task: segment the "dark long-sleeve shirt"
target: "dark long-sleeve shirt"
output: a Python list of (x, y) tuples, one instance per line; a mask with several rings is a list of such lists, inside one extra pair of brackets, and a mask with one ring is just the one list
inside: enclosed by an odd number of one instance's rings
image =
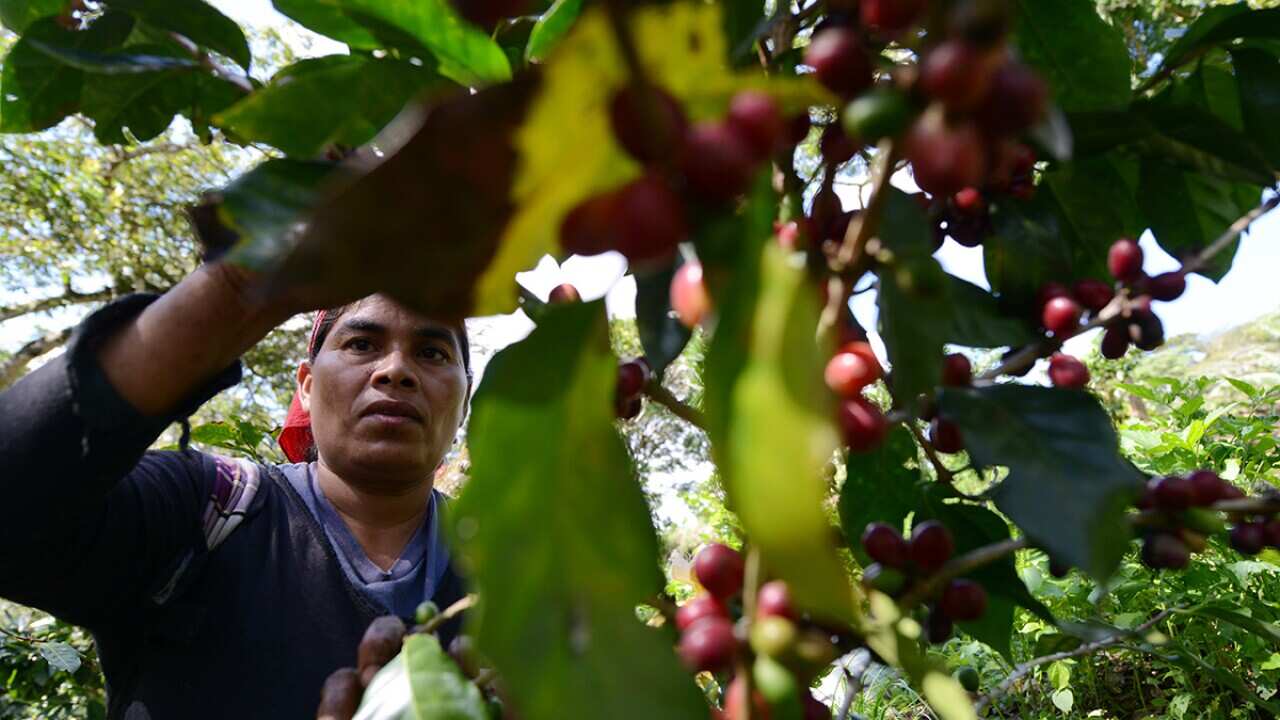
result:
[[(280, 467), (222, 458), (194, 451), (150, 452), (146, 450), (171, 422), (186, 417), (208, 398), (239, 381), (239, 363), (229, 367), (167, 417), (144, 417), (119, 396), (96, 363), (95, 344), (140, 312), (155, 296), (129, 296), (94, 313), (76, 330), (65, 352), (0, 395), (0, 596), (44, 610), (93, 631), (107, 683), (110, 718), (313, 718), (323, 680), (333, 669), (354, 664), (358, 641), (371, 619), (391, 611), (352, 578), (328, 533)], [(448, 604), (464, 593), (460, 579), (447, 566), (429, 589), (438, 603)]]

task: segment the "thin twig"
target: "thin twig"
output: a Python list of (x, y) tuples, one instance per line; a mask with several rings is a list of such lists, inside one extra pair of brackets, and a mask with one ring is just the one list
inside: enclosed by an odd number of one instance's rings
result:
[(170, 31), (169, 36), (204, 67), (217, 77), (231, 84), (246, 95), (251, 94), (254, 89), (248, 78), (237, 73), (230, 72), (218, 65), (207, 51), (202, 50), (196, 43), (180, 33)]
[(1158, 613), (1149, 620), (1133, 630), (1115, 634), (1101, 640), (1081, 645), (1073, 650), (1061, 652), (1039, 657), (1021, 664), (994, 689), (975, 703), (974, 711), (980, 713), (990, 704), (1004, 694), (1020, 679), (1036, 667), (1060, 660), (1083, 656), (1119, 644), (1136, 635), (1141, 635), (1180, 608), (1169, 608)]
[(644, 393), (653, 400), (664, 406), (674, 414), (695, 426), (705, 431), (707, 427), (705, 417), (701, 411), (686, 404), (677, 398), (655, 378), (645, 386)]
[(935, 449), (927, 440), (914, 422), (909, 419), (905, 423), (920, 446), (921, 446), (930, 462), (933, 466), (940, 482), (950, 485), (954, 484), (954, 475), (942, 462)]
[(1029, 546), (1029, 542), (1026, 537), (1014, 538), (983, 546), (950, 560), (927, 579), (919, 584), (900, 601), (899, 605), (904, 608), (913, 608), (925, 599), (931, 596), (947, 582)]
[(472, 593), (465, 596), (452, 604), (442, 611), (436, 616), (430, 619), (421, 626), (421, 631), (425, 633), (429, 633), (434, 631), (444, 624), (472, 607), (477, 603), (479, 598), (477, 594)]
[(1182, 264), (1182, 273), (1195, 272), (1205, 265), (1243, 232), (1257, 219), (1271, 210), (1280, 205), (1280, 194), (1276, 194), (1269, 199), (1264, 201), (1234, 222), (1217, 238), (1200, 253)]

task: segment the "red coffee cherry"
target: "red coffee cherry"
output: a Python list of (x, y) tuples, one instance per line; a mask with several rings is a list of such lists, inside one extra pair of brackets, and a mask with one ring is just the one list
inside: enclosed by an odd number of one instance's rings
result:
[(627, 85), (613, 95), (609, 107), (609, 114), (614, 134), (622, 147), (634, 158), (645, 165), (668, 163), (678, 157), (688, 126), (687, 118), (679, 101), (662, 89), (654, 86)]
[(816, 699), (810, 691), (806, 691), (803, 698), (804, 710), (803, 720), (829, 720), (832, 716), (832, 709), (828, 707)]
[(861, 0), (859, 8), (862, 25), (885, 34), (892, 35), (902, 31), (915, 23), (927, 5), (926, 0)]
[(1193, 472), (1188, 475), (1187, 481), (1190, 487), (1192, 498), (1192, 506), (1206, 507), (1226, 498), (1226, 483), (1213, 471), (1201, 469)]
[[(723, 720), (744, 720), (747, 716), (747, 688), (743, 677), (739, 675), (734, 677), (725, 693)], [(764, 696), (754, 686), (751, 691), (750, 716), (753, 720), (770, 720), (771, 714), (771, 708)]]
[(619, 241), (619, 229), (616, 225), (616, 215), (617, 195), (613, 193), (606, 193), (586, 199), (565, 215), (560, 228), (560, 239), (562, 248), (568, 253), (586, 256), (596, 255), (614, 249)]
[(816, 33), (804, 54), (804, 63), (813, 68), (819, 82), (836, 94), (846, 97), (856, 95), (869, 87), (873, 79), (871, 62), (868, 54), (855, 32), (850, 29), (833, 27)]
[(647, 384), (650, 378), (648, 363), (642, 363), (634, 360), (619, 364), (616, 391), (618, 397), (625, 398), (639, 395)]
[(758, 616), (763, 617), (775, 616), (795, 620), (796, 614), (787, 583), (781, 580), (774, 580), (765, 583), (760, 588), (757, 595), (756, 610)]
[(1108, 253), (1108, 268), (1114, 278), (1122, 282), (1130, 282), (1136, 280), (1142, 275), (1143, 251), (1135, 240), (1128, 238), (1121, 238), (1112, 245)]
[(991, 78), (989, 91), (983, 100), (979, 112), (979, 122), (989, 134), (997, 136), (1009, 136), (1016, 135), (1030, 128), (1043, 118), (1047, 109), (1048, 89), (1044, 82), (1035, 71), (1020, 63), (1011, 61), (998, 68)]
[(920, 66), (920, 88), (927, 95), (944, 103), (952, 113), (966, 113), (976, 108), (987, 95), (991, 85), (992, 71), (988, 53), (961, 40), (946, 40), (928, 52)]
[(1129, 328), (1125, 325), (1110, 325), (1102, 334), (1102, 357), (1112, 360), (1117, 360), (1123, 357), (1129, 350)]
[(985, 213), (986, 209), (986, 202), (982, 195), (981, 191), (973, 187), (967, 187), (952, 195), (952, 205), (958, 212), (969, 215), (979, 215)]
[(929, 436), (930, 444), (939, 452), (947, 454), (961, 452), (964, 448), (963, 437), (959, 426), (953, 422), (944, 419), (940, 417), (935, 417), (930, 421), (929, 430)]
[(916, 122), (906, 136), (906, 156), (911, 162), (916, 183), (920, 188), (933, 195), (951, 195), (967, 187), (979, 185), (985, 169), (985, 152), (981, 138), (971, 124), (949, 127), (939, 119), (926, 116)]
[(688, 236), (683, 202), (661, 174), (649, 173), (625, 185), (617, 191), (614, 221), (618, 229), (618, 250), (633, 264), (671, 257), (679, 243)]
[(639, 415), (643, 408), (643, 402), (640, 394), (627, 397), (619, 397), (615, 399), (615, 414), (619, 419), (626, 420), (633, 419)]
[(786, 129), (780, 108), (773, 97), (764, 92), (748, 90), (737, 93), (731, 100), (726, 121), (743, 136), (758, 161), (766, 160), (778, 147)]
[(725, 600), (741, 591), (744, 573), (744, 562), (742, 556), (735, 550), (719, 543), (714, 543), (707, 546), (699, 552), (694, 561), (694, 571), (699, 583), (718, 599)]
[(1182, 295), (1186, 287), (1185, 275), (1180, 271), (1172, 271), (1153, 276), (1148, 285), (1148, 290), (1153, 300), (1166, 301), (1173, 301)]
[(1072, 295), (1084, 307), (1096, 313), (1108, 305), (1114, 297), (1114, 292), (1111, 286), (1099, 280), (1089, 278), (1077, 281), (1072, 288)]
[(861, 539), (864, 549), (872, 560), (888, 567), (895, 568), (904, 568), (909, 558), (909, 546), (898, 530), (885, 523), (876, 522), (867, 525)]
[(1089, 372), (1084, 363), (1072, 356), (1062, 353), (1055, 353), (1051, 358), (1048, 372), (1050, 380), (1055, 387), (1070, 389), (1080, 389), (1086, 387), (1090, 378)]
[(1163, 510), (1178, 511), (1184, 510), (1192, 506), (1193, 492), (1190, 482), (1185, 478), (1178, 476), (1167, 476), (1150, 481), (1149, 485), (1152, 490), (1155, 506)]
[(950, 387), (964, 387), (972, 384), (972, 368), (970, 360), (964, 355), (960, 353), (950, 353), (943, 358), (942, 385)]
[(808, 136), (811, 126), (811, 119), (806, 111), (788, 120), (785, 129), (784, 142), (788, 145), (793, 146), (802, 143)]
[(858, 149), (857, 143), (846, 133), (840, 124), (832, 124), (825, 128), (820, 139), (820, 150), (824, 161), (831, 165), (840, 165), (851, 159)]
[(755, 154), (744, 135), (726, 122), (711, 122), (695, 125), (686, 136), (682, 168), (690, 190), (699, 199), (712, 203), (722, 203), (730, 201), (743, 193), (751, 182), (756, 166)]
[(1045, 303), (1042, 315), (1042, 322), (1045, 328), (1055, 335), (1070, 333), (1078, 327), (1082, 311), (1079, 305), (1073, 300), (1068, 297), (1055, 297)]
[(702, 265), (696, 261), (683, 263), (673, 276), (670, 292), (670, 304), (682, 324), (691, 329), (700, 324), (710, 311), (711, 300), (703, 282)]
[(1231, 528), (1229, 538), (1231, 547), (1241, 554), (1248, 556), (1258, 555), (1266, 545), (1266, 535), (1263, 524), (1258, 522), (1242, 522)]
[(914, 527), (909, 546), (911, 560), (926, 573), (932, 573), (948, 561), (954, 552), (954, 544), (951, 534), (948, 529), (936, 520), (928, 520)]
[(1042, 285), (1037, 293), (1037, 300), (1038, 306), (1042, 309), (1050, 300), (1061, 297), (1070, 297), (1071, 294), (1068, 288), (1062, 283), (1055, 281), (1049, 281)]
[(1182, 569), (1186, 567), (1190, 558), (1190, 552), (1186, 544), (1172, 534), (1161, 532), (1150, 534), (1145, 540), (1142, 549), (1142, 559), (1145, 564), (1155, 569)]
[(1280, 519), (1275, 518), (1271, 518), (1264, 523), (1264, 539), (1268, 547), (1280, 549)]
[(580, 302), (582, 298), (575, 286), (569, 283), (564, 283), (557, 286), (550, 291), (548, 298), (548, 303), (555, 304), (564, 304)]
[(881, 376), (881, 367), (869, 344), (865, 342), (854, 342), (844, 345), (831, 359), (824, 370), (824, 378), (828, 386), (841, 397), (849, 398), (858, 396), (863, 388), (877, 381)]
[(1148, 351), (1153, 350), (1164, 343), (1164, 332), (1162, 322), (1154, 313), (1148, 311), (1144, 312), (1134, 312), (1131, 317), (1131, 323), (1129, 327), (1130, 340), (1140, 349)]
[(941, 598), (938, 607), (945, 615), (954, 620), (963, 621), (972, 621), (981, 618), (986, 611), (988, 604), (988, 597), (986, 591), (979, 583), (963, 578), (951, 580), (944, 590)]
[(878, 446), (883, 440), (887, 431), (887, 422), (881, 410), (874, 404), (862, 397), (844, 399), (839, 408), (838, 415), (838, 423), (842, 432), (845, 445), (853, 452), (865, 452)]
[(705, 617), (713, 616), (729, 619), (729, 612), (725, 604), (708, 593), (700, 593), (679, 607), (676, 612), (675, 621), (678, 629), (685, 630), (695, 622)]
[(737, 642), (734, 634), (732, 622), (726, 618), (717, 616), (707, 616), (698, 620), (682, 633), (679, 645), (679, 653), (686, 666), (695, 671), (717, 671), (728, 667), (732, 662), (737, 649)]

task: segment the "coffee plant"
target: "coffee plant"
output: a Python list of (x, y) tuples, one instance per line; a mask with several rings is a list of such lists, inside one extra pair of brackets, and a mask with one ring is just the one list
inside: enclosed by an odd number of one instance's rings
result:
[[(147, 143), (182, 115), (197, 136), (275, 149), (268, 160), (190, 210), (208, 257), (263, 271), (273, 292), (317, 284), (354, 297), (377, 291), (438, 319), (525, 310), (538, 329), (493, 359), (475, 396), (468, 436), (473, 475), (451, 515), (451, 535), (478, 594), (450, 608), (423, 607), (414, 628), (390, 617), (369, 627), (353, 668), (337, 671), (317, 694), (322, 718), (759, 718), (845, 717), (815, 700), (808, 687), (841, 654), (860, 648), (897, 670), (942, 719), (977, 717), (998, 693), (973, 698), (976, 677), (941, 665), (927, 648), (960, 633), (1009, 656), (1017, 607), (1095, 650), (1118, 638), (1157, 645), (1169, 609), (1108, 635), (1057, 621), (1016, 572), (1017, 553), (1043, 553), (1056, 576), (1073, 570), (1106, 584), (1136, 541), (1147, 566), (1176, 574), (1221, 537), (1244, 556), (1280, 545), (1280, 498), (1222, 481), (1215, 458), (1156, 470), (1125, 461), (1111, 417), (1089, 389), (1089, 367), (1060, 350), (1066, 340), (1097, 328), (1107, 359), (1156, 348), (1165, 340), (1157, 304), (1177, 300), (1191, 272), (1216, 281), (1228, 271), (1239, 234), (1274, 205), (1280, 157), (1280, 9), (1221, 4), (1194, 14), (1152, 55), (1086, 0), (817, 0), (809, 3), (478, 0), (274, 0), (281, 14), (348, 47), (349, 53), (301, 60), (260, 81), (242, 28), (201, 0), (0, 0), (0, 21), (19, 34), (0, 75), (0, 132), (35, 133), (77, 114), (104, 144)], [(743, 552), (711, 544), (694, 561), (701, 592), (679, 607), (664, 593), (653, 523), (614, 422), (636, 416), (651, 401), (706, 431), (728, 499), (748, 538)], [(609, 252), (624, 254), (637, 281), (637, 320), (645, 357), (620, 361), (611, 353), (604, 306), (563, 285), (544, 304), (513, 281), (542, 256)], [(702, 401), (695, 408), (664, 388), (663, 375), (696, 330), (707, 337)], [(982, 250), (989, 290), (945, 273), (933, 254), (948, 241)], [(877, 292), (879, 356), (848, 308), (852, 293)], [(1181, 269), (1150, 277), (1136, 238), (1148, 230)], [(443, 648), (431, 631), (470, 608), (467, 634)], [(824, 506), (833, 457), (845, 472), (835, 525)], [(947, 345), (999, 350), (1000, 362), (980, 372)], [(866, 192), (852, 205), (836, 190), (844, 173), (866, 171)], [(1264, 712), (1277, 707), (1226, 673), (1221, 682)], [(1047, 358), (1049, 386), (1013, 381)], [(258, 444), (236, 428), (207, 430), (231, 446)], [(1253, 618), (1239, 627), (1276, 639), (1275, 626)]]

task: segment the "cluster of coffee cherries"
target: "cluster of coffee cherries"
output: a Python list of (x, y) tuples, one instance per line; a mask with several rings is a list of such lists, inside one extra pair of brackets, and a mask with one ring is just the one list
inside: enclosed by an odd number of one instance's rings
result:
[[(815, 672), (827, 666), (837, 655), (829, 633), (807, 623), (794, 607), (787, 585), (778, 579), (763, 583), (757, 592), (755, 614), (748, 634), (743, 629), (745, 624), (734, 619), (740, 612), (744, 578), (744, 561), (740, 553), (725, 545), (716, 543), (707, 546), (695, 557), (693, 571), (703, 591), (676, 609), (675, 622), (680, 634), (678, 652), (685, 665), (694, 672), (710, 672), (725, 680), (737, 665), (749, 667), (744, 661), (747, 648), (757, 657), (767, 657), (779, 663), (803, 681), (801, 695), (805, 720), (827, 719), (831, 711), (808, 693), (807, 684)], [(711, 720), (739, 720), (747, 715), (747, 684), (741, 676), (733, 675), (723, 696), (723, 710), (712, 708)], [(766, 720), (771, 716), (770, 705), (759, 684), (768, 680), (757, 678), (751, 693), (750, 717)]]
[(863, 339), (845, 342), (829, 360), (824, 371), (824, 378), (827, 385), (840, 399), (837, 414), (837, 421), (845, 444), (852, 452), (864, 452), (877, 446), (882, 442), (887, 431), (887, 421), (881, 409), (862, 394), (864, 388), (878, 381), (883, 375), (882, 368), (870, 345)]
[[(1210, 470), (1200, 469), (1185, 475), (1176, 475), (1154, 478), (1148, 482), (1136, 505), (1147, 517), (1142, 524), (1143, 534), (1142, 560), (1150, 567), (1161, 569), (1181, 569), (1187, 566), (1191, 555), (1206, 548), (1207, 536), (1218, 534), (1225, 526), (1214, 504), (1246, 498), (1245, 493)], [(1280, 519), (1268, 514), (1228, 512), (1233, 523), (1228, 536), (1230, 546), (1243, 555), (1254, 556), (1267, 547), (1280, 548)]]
[[(401, 651), (406, 636), (416, 633), (434, 631), (433, 623), (438, 623), (439, 609), (435, 603), (425, 600), (415, 611), (415, 625), (410, 627), (398, 616), (384, 616), (376, 618), (367, 628), (358, 647), (356, 667), (339, 669), (331, 674), (323, 685), (317, 717), (322, 720), (351, 720), (357, 712), (364, 694), (379, 671)], [(500, 681), (479, 654), (471, 637), (460, 633), (449, 644), (447, 652), (465, 677), (478, 683), (484, 695), (490, 720), (503, 720), (507, 715), (504, 710), (503, 689)]]
[[(862, 581), (864, 585), (896, 598), (901, 597), (940, 569), (954, 555), (954, 542), (950, 531), (938, 521), (929, 520), (915, 526), (908, 541), (896, 528), (884, 523), (870, 523), (862, 534), (862, 545), (867, 554), (874, 562), (864, 569)], [(966, 578), (950, 579), (931, 599), (926, 625), (927, 640), (940, 644), (952, 635), (954, 621), (975, 621), (985, 614), (988, 603), (987, 593), (981, 584)]]

